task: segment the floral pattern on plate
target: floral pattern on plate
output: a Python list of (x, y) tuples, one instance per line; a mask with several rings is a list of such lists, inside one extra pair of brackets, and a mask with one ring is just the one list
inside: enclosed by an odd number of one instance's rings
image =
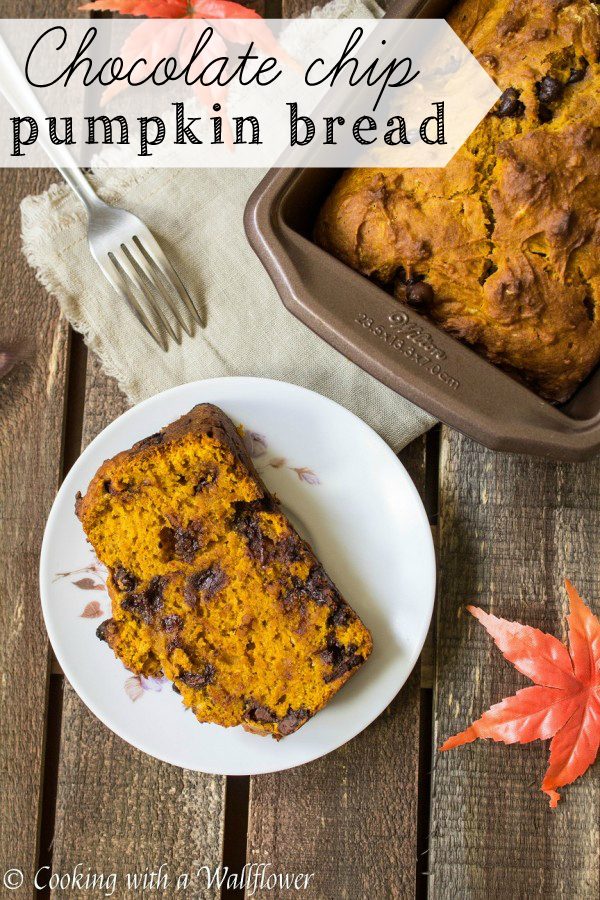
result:
[[(298, 467), (289, 465), (285, 457), (273, 457), (258, 471), (263, 471), (269, 467), (275, 469), (285, 468), (296, 473), (300, 481), (304, 482), (310, 485), (318, 485), (321, 483), (319, 478), (316, 473), (309, 468), (304, 466)], [(247, 452), (252, 459), (257, 459), (264, 456), (267, 452), (268, 448), (268, 442), (265, 435), (252, 431), (243, 429), (241, 433)]]
[[(409, 674), (425, 640), (433, 605), (435, 564), (429, 523), (413, 484), (395, 455), (366, 425), (330, 400), (297, 386), (266, 379), (233, 377), (188, 383), (152, 397), (129, 410), (94, 439), (69, 471), (50, 512), (40, 558), (40, 590), (45, 622), (58, 661), (66, 677), (92, 712), (119, 736), (146, 753), (184, 768), (222, 775), (246, 775), (277, 771), (306, 763), (335, 749), (358, 733), (389, 705)], [(190, 409), (200, 401), (216, 404), (236, 422), (251, 422), (255, 437), (252, 452), (270, 487), (275, 487), (285, 508), (296, 521), (310, 524), (310, 539), (327, 571), (372, 631), (377, 655), (339, 696), (288, 741), (268, 742), (239, 728), (223, 729), (213, 724), (199, 724), (192, 714), (184, 715), (178, 697), (159, 683), (143, 683), (116, 662), (109, 649), (94, 636), (101, 618), (79, 618), (84, 607), (96, 600), (109, 616), (108, 601), (94, 585), (103, 580), (72, 507), (74, 494), (84, 490), (102, 462)], [(124, 689), (127, 678), (130, 688), (138, 698), (134, 703)], [(310, 471), (320, 479), (318, 488), (310, 483)], [(69, 586), (85, 578), (84, 586)]]
[(129, 675), (124, 682), (124, 689), (127, 695), (133, 703), (143, 697), (145, 692), (160, 692), (165, 685), (169, 683), (166, 676), (152, 677), (148, 677), (137, 675)]

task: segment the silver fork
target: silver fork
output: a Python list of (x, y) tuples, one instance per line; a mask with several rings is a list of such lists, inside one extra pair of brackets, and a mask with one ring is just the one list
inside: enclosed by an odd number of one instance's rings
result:
[[(174, 268), (147, 226), (136, 216), (126, 210), (107, 205), (97, 196), (83, 172), (77, 167), (67, 168), (57, 164), (58, 171), (80, 199), (88, 214), (88, 241), (91, 253), (105, 276), (115, 290), (127, 303), (142, 325), (164, 350), (168, 350), (168, 341), (162, 329), (179, 344), (182, 338), (161, 309), (160, 300), (164, 301), (178, 325), (189, 335), (193, 336), (192, 323), (203, 324), (201, 314)], [(182, 304), (187, 310), (187, 318), (178, 310)]]
[[(1, 36), (0, 39), (0, 90), (20, 116), (31, 116), (40, 123), (39, 142), (68, 185), (72, 188), (86, 209), (88, 216), (88, 240), (91, 252), (102, 272), (119, 295), (129, 306), (138, 320), (164, 351), (168, 351), (168, 335), (179, 345), (182, 338), (181, 329), (192, 337), (194, 324), (204, 325), (202, 315), (169, 260), (149, 229), (138, 217), (127, 211), (104, 203), (97, 195), (86, 177), (64, 145), (56, 146), (47, 139), (42, 125), (46, 115)], [(176, 327), (169, 320), (165, 307), (174, 319)]]

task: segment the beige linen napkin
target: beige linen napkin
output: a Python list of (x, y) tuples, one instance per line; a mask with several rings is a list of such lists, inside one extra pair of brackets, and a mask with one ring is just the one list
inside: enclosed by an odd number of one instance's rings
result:
[[(285, 310), (271, 282), (246, 241), (242, 218), (246, 200), (264, 173), (258, 170), (164, 169), (114, 170), (100, 169), (91, 177), (95, 188), (104, 201), (132, 210), (149, 226), (195, 296), (200, 298), (206, 311), (207, 327), (164, 353), (145, 332), (123, 301), (110, 288), (89, 253), (86, 234), (86, 214), (73, 193), (64, 183), (53, 185), (45, 194), (25, 198), (21, 206), (23, 249), (39, 280), (58, 301), (65, 316), (99, 358), (106, 372), (114, 376), (132, 404), (170, 387), (201, 378), (237, 375), (270, 377), (305, 386), (335, 400), (367, 421), (396, 451), (433, 425), (434, 419), (372, 378), (312, 333)], [(354, 0), (336, 0), (325, 9), (325, 15), (367, 16), (378, 12)]]

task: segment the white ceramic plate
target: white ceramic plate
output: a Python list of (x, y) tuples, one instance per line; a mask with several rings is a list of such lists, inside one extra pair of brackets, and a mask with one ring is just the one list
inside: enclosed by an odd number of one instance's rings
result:
[[(233, 775), (270, 772), (300, 765), (334, 750), (368, 726), (392, 700), (410, 674), (424, 642), (432, 612), (435, 584), (435, 559), (429, 525), (420, 498), (408, 474), (391, 450), (368, 426), (341, 406), (307, 389), (272, 380), (240, 377), (207, 380), (176, 387), (141, 403), (113, 422), (89, 445), (69, 473), (56, 498), (48, 520), (41, 553), (40, 572), (42, 606), (50, 640), (63, 671), (85, 704), (112, 730), (134, 746), (168, 763), (209, 773)], [(217, 403), (235, 422), (243, 424), (252, 444), (254, 461), (269, 488), (277, 494), (299, 530), (307, 537), (334, 582), (372, 631), (375, 646), (371, 657), (328, 706), (297, 732), (279, 742), (236, 729), (198, 723), (167, 683), (133, 677), (94, 634), (98, 624), (111, 613), (100, 570), (73, 510), (76, 491), (84, 491), (102, 461), (156, 431), (201, 402)]]

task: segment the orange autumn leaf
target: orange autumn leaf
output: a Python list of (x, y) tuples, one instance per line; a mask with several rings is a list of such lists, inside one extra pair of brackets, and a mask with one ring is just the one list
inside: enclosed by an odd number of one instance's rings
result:
[[(234, 146), (231, 124), (226, 113), (227, 86), (213, 80), (205, 84), (197, 73), (228, 57), (227, 43), (238, 44), (253, 43), (264, 55), (272, 55), (282, 63), (297, 69), (297, 64), (279, 45), (270, 27), (257, 12), (232, 0), (93, 0), (78, 7), (84, 11), (110, 11), (129, 16), (148, 18), (129, 33), (120, 52), (127, 70), (135, 63), (137, 77), (149, 77), (154, 69), (163, 59), (176, 56), (184, 67), (193, 59), (194, 64), (190, 69), (194, 93), (202, 105), (209, 107), (219, 104), (223, 112), (222, 125), (222, 141), (230, 149)], [(117, 79), (108, 86), (102, 95), (101, 105), (105, 106), (127, 87), (127, 80)], [(202, 20), (212, 20), (210, 40), (200, 52), (196, 47), (203, 34)], [(164, 20), (158, 29), (156, 19)]]
[[(178, 21), (189, 26), (189, 20), (212, 20), (222, 40), (240, 44), (252, 42), (266, 55), (270, 54), (285, 64), (297, 69), (297, 63), (279, 45), (270, 27), (256, 11), (232, 0), (93, 0), (78, 7), (83, 11), (110, 11), (129, 16)], [(145, 34), (140, 28), (130, 35), (130, 50), (138, 45), (148, 50), (142, 39)], [(193, 45), (200, 33), (188, 27), (186, 34), (187, 42)], [(212, 46), (207, 49), (208, 56), (217, 53), (217, 38), (213, 37)], [(160, 32), (161, 41), (155, 51), (160, 51), (162, 44), (162, 36), (166, 32)], [(168, 34), (164, 49), (170, 53)], [(136, 44), (134, 37), (137, 33), (139, 39)]]
[(136, 17), (163, 18), (167, 19), (188, 18), (216, 19), (227, 18), (261, 18), (256, 12), (231, 0), (180, 0), (94, 0), (80, 7), (81, 10), (106, 11), (111, 11)]
[(556, 638), (537, 629), (499, 618), (473, 606), (466, 607), (483, 625), (507, 660), (534, 682), (534, 686), (525, 688), (493, 706), (464, 731), (447, 739), (440, 749), (445, 751), (480, 738), (487, 738), (509, 744), (551, 739), (549, 765), (540, 789), (550, 796), (550, 807), (555, 808), (560, 798), (557, 789), (572, 782), (586, 771), (596, 758), (600, 742), (600, 622), (586, 605), (570, 582), (565, 581), (570, 603), (568, 649)]

